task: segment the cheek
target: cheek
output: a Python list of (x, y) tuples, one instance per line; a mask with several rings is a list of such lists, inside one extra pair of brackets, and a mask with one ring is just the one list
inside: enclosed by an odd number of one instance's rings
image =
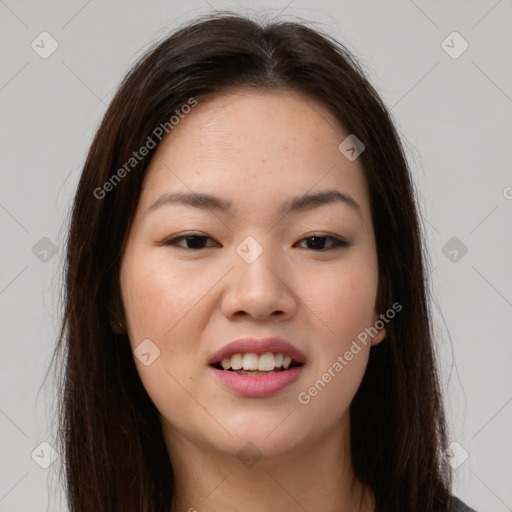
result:
[(344, 350), (337, 351), (320, 366), (316, 366), (312, 376), (297, 396), (298, 406), (298, 423), (306, 425), (311, 424), (311, 418), (321, 418), (323, 429), (328, 430), (335, 428), (339, 423), (341, 417), (347, 414), (365, 373), (369, 355), (369, 347), (362, 347), (361, 351), (352, 357), (350, 361), (346, 360)]
[[(179, 405), (179, 411), (185, 407), (190, 398), (184, 391), (184, 387), (193, 389), (196, 371), (189, 362), (197, 361), (198, 345), (204, 326), (201, 319), (200, 310), (204, 303), (204, 297), (213, 284), (208, 282), (214, 278), (205, 277), (204, 272), (192, 272), (170, 266), (168, 261), (164, 261), (153, 249), (153, 255), (126, 258), (121, 273), (121, 285), (126, 315), (129, 320), (129, 338), (137, 369), (146, 390), (158, 409), (168, 415), (171, 402)], [(148, 339), (153, 343), (148, 345), (157, 355), (152, 363), (147, 366), (137, 358), (137, 350), (142, 341)]]
[(200, 320), (199, 310), (202, 304), (201, 299), (213, 285), (201, 272), (185, 272), (171, 267), (161, 258), (149, 256), (145, 257), (140, 254), (136, 257), (127, 256), (121, 270), (121, 288), (126, 316), (129, 320), (129, 337), (132, 350), (136, 351), (143, 340), (149, 339), (154, 345), (147, 345), (149, 353), (160, 353), (146, 366), (134, 353), (134, 361), (143, 385), (154, 404), (164, 417), (171, 418), (179, 422), (181, 417), (176, 419), (176, 411), (188, 411), (191, 417), (196, 414), (194, 402), (190, 400), (190, 396), (185, 390), (195, 388), (196, 368), (190, 366), (190, 361), (196, 360), (198, 346), (199, 334), (204, 328)]
[(309, 380), (299, 396), (301, 421), (307, 422), (310, 417), (321, 417), (325, 427), (334, 427), (349, 408), (363, 378), (366, 369), (370, 351), (370, 344), (359, 341), (357, 336), (372, 324), (377, 290), (377, 275), (376, 266), (368, 258), (368, 264), (362, 264), (361, 260), (348, 264), (317, 281), (318, 285), (313, 288), (306, 302), (315, 313), (316, 331), (319, 335), (317, 339), (317, 358), (312, 366)]
[(331, 341), (340, 349), (340, 343), (348, 343), (363, 330), (371, 325), (375, 308), (378, 282), (376, 265), (370, 259), (366, 262), (362, 259), (355, 258), (346, 262), (337, 269), (327, 272), (316, 278), (314, 283), (307, 282), (305, 277), (305, 285), (304, 301), (314, 312), (319, 322), (318, 327), (326, 341)]
[(195, 272), (175, 265), (170, 266), (168, 261), (155, 254), (146, 258), (141, 256), (136, 258), (127, 259), (122, 271), (122, 293), (127, 315), (131, 322), (131, 332), (135, 338), (146, 337), (159, 340), (165, 346), (170, 339), (183, 339), (175, 336), (176, 332), (182, 332), (190, 324), (189, 315), (193, 310), (200, 308), (201, 301), (215, 282), (214, 276), (209, 276), (200, 271)]

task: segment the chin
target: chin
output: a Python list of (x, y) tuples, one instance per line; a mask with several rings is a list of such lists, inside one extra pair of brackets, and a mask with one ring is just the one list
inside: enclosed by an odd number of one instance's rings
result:
[(304, 435), (304, 426), (300, 427), (289, 422), (283, 425), (286, 414), (283, 414), (276, 418), (269, 417), (267, 421), (260, 422), (254, 421), (246, 421), (242, 423), (231, 422), (229, 426), (226, 427), (233, 437), (226, 435), (222, 439), (210, 440), (221, 451), (232, 456), (234, 455), (239, 458), (245, 456), (251, 456), (267, 458), (279, 457), (291, 452), (300, 444), (305, 442)]

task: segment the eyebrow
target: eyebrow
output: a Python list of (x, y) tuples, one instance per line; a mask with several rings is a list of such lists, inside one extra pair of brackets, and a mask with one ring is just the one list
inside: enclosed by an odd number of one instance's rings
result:
[[(311, 194), (308, 193), (294, 197), (282, 203), (280, 210), (282, 214), (304, 211), (325, 205), (340, 202), (349, 206), (362, 218), (362, 209), (352, 196), (334, 189)], [(179, 204), (202, 209), (210, 209), (224, 212), (228, 212), (232, 209), (233, 204), (230, 200), (206, 193), (192, 192), (175, 192), (162, 194), (145, 212), (145, 215), (163, 206)]]

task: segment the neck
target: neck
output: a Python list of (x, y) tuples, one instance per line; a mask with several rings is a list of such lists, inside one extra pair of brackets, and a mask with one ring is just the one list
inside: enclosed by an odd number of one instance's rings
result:
[[(193, 511), (206, 512), (230, 511), (259, 512), (263, 510), (285, 510), (289, 512), (303, 512), (307, 510), (321, 510), (327, 512), (369, 512), (375, 510), (372, 491), (358, 479), (353, 471), (350, 448), (349, 425), (346, 421), (330, 433), (305, 446), (298, 447), (291, 452), (267, 458), (263, 453), (261, 458), (243, 462), (237, 455), (238, 450), (228, 454), (209, 448), (199, 447), (188, 439), (171, 430), (167, 424), (164, 432), (175, 476), (175, 494), (171, 512)], [(241, 441), (240, 448), (247, 443)]]

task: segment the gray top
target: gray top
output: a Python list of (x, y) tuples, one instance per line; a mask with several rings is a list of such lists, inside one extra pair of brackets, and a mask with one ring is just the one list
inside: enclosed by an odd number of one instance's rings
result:
[(450, 508), (450, 512), (476, 512), (476, 511), (468, 506), (455, 496), (452, 496), (452, 507)]

